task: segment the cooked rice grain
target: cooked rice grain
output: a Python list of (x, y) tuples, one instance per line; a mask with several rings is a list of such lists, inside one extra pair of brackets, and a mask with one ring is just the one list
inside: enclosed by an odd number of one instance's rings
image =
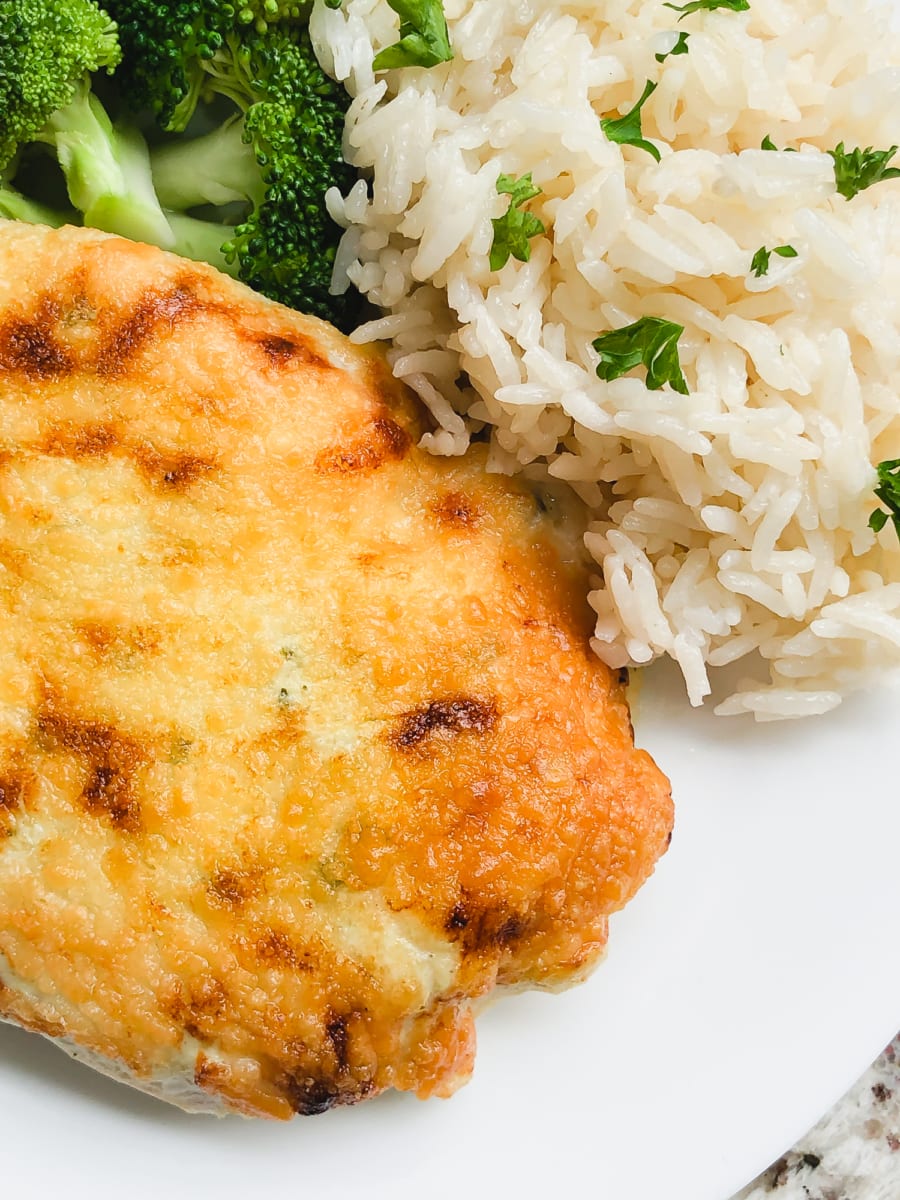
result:
[[(461, 454), (473, 432), (489, 427), (494, 469), (567, 480), (587, 506), (586, 546), (599, 571), (589, 600), (598, 615), (593, 647), (612, 666), (646, 663), (665, 654), (679, 662), (692, 704), (711, 694), (711, 674), (740, 661), (749, 678), (715, 710), (770, 719), (822, 712), (900, 658), (900, 551), (891, 523), (877, 537), (868, 527), (877, 462), (900, 455), (900, 181), (881, 182), (848, 202), (836, 193), (830, 147), (888, 147), (900, 140), (900, 44), (883, 9), (853, 0), (754, 0), (749, 12), (698, 12), (682, 20), (660, 0), (554, 3), (544, 0), (443, 0), (456, 57), (446, 65), (372, 75), (372, 55), (397, 38), (397, 18), (385, 0), (349, 0), (337, 11), (317, 0), (311, 23), (319, 54), (354, 96), (346, 132), (346, 152), (368, 181), (328, 201), (346, 230), (335, 275), (339, 287), (351, 281), (387, 314), (356, 331), (357, 340), (390, 339), (393, 369), (419, 393), (437, 423), (426, 444), (437, 453)], [(595, 337), (647, 314), (683, 324), (679, 355), (691, 394), (647, 390), (642, 371), (607, 384), (596, 376)], [(510, 203), (495, 190), (498, 175), (530, 173), (544, 193), (528, 205), (548, 231), (531, 242), (531, 260), (490, 271), (491, 223)], [(628, 111), (650, 79), (660, 85), (643, 107), (643, 130), (662, 157), (606, 140), (599, 118)], [(797, 258), (772, 257), (768, 274), (756, 279), (749, 266), (757, 248), (793, 244)], [(674, 45), (676, 30), (689, 33), (688, 53), (655, 61)], [(765, 136), (800, 153), (760, 150)]]

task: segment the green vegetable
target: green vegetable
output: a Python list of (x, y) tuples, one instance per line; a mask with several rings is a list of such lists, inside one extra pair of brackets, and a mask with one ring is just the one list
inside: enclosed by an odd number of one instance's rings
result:
[(795, 248), (787, 244), (775, 247), (770, 252), (764, 245), (756, 251), (751, 261), (751, 271), (758, 278), (768, 273), (771, 254), (774, 253), (784, 258), (796, 258), (798, 253)]
[(208, 263), (224, 273), (236, 277), (239, 270), (234, 259), (229, 260), (225, 252), (226, 243), (222, 236), (234, 233), (228, 226), (208, 220), (196, 218), (183, 212), (167, 211), (166, 215), (173, 232), (178, 253), (184, 257), (196, 261)]
[(690, 0), (690, 2), (683, 5), (679, 5), (672, 3), (666, 3), (665, 6), (681, 13), (681, 18), (698, 11), (712, 11), (718, 9), (726, 9), (732, 11), (747, 11), (751, 8), (748, 0)]
[(655, 54), (656, 61), (661, 63), (671, 56), (683, 55), (688, 53), (688, 47), (687, 43), (690, 35), (686, 31), (681, 31), (673, 48), (667, 52)]
[(0, 7), (0, 167), (11, 190), (5, 198), (6, 211), (17, 208), (20, 214), (46, 219), (49, 209), (29, 208), (15, 188), (16, 170), (22, 156), (36, 142), (50, 147), (63, 173), (70, 200), (88, 225), (173, 249), (175, 237), (153, 191), (146, 142), (133, 125), (113, 122), (91, 87), (94, 72), (113, 72), (121, 58), (116, 26), (106, 12), (89, 0), (17, 0)]
[(887, 507), (887, 511), (880, 509), (874, 510), (870, 516), (868, 524), (874, 531), (880, 532), (890, 518), (900, 539), (900, 459), (882, 461), (876, 468), (879, 482), (874, 491), (877, 498)]
[(305, 2), (299, 3), (295, 0), (243, 0), (236, 12), (236, 18), (239, 24), (252, 26), (259, 32), (263, 32), (272, 24), (284, 20), (298, 20), (306, 18), (310, 5)]
[(652, 155), (659, 163), (661, 155), (656, 146), (643, 138), (641, 119), (641, 108), (659, 85), (648, 80), (640, 98), (630, 111), (618, 118), (608, 117), (601, 120), (601, 127), (609, 140), (616, 143), (631, 145), (644, 150)]
[[(340, 230), (327, 214), (323, 195), (333, 185), (345, 191), (356, 178), (340, 152), (348, 97), (343, 88), (325, 76), (316, 59), (307, 30), (307, 6), (282, 0), (249, 0), (240, 6), (209, 0), (110, 0), (109, 9), (119, 26), (123, 61), (116, 78), (132, 105), (149, 110), (164, 131), (182, 134), (201, 102), (216, 101), (219, 107), (208, 110), (216, 127), (200, 139), (177, 138), (153, 151), (154, 180), (166, 207), (193, 217), (194, 224), (176, 223), (191, 236), (183, 251), (213, 245), (219, 236), (218, 259), (253, 288), (278, 301), (346, 326), (354, 323), (355, 300), (329, 293)], [(203, 233), (190, 210), (199, 205), (220, 205), (237, 200), (243, 208), (237, 215), (229, 208), (214, 214), (213, 228)]]
[[(766, 135), (761, 142), (761, 149), (767, 151), (779, 152), (779, 148), (774, 143), (769, 135)], [(794, 147), (785, 147), (782, 152), (798, 152)]]
[(58, 227), (77, 220), (77, 215), (72, 211), (58, 211), (25, 196), (0, 177), (0, 217), (32, 223)]
[(834, 161), (835, 178), (838, 193), (847, 199), (851, 199), (861, 191), (883, 180), (900, 177), (900, 168), (888, 168), (888, 164), (899, 148), (895, 145), (885, 151), (876, 151), (871, 146), (863, 150), (859, 148), (847, 152), (842, 141), (834, 150), (828, 152)]
[(376, 71), (409, 66), (431, 67), (454, 58), (441, 0), (388, 0), (389, 7), (401, 17), (399, 41), (379, 52), (373, 61), (373, 67)]
[(170, 208), (189, 208), (207, 205), (221, 206), (248, 200), (254, 207), (263, 201), (266, 189), (253, 148), (247, 141), (243, 118), (233, 116), (207, 134), (193, 138), (177, 139), (162, 143), (152, 155), (153, 179), (157, 194), (162, 204)]
[(667, 381), (676, 392), (688, 395), (688, 388), (682, 373), (678, 353), (678, 341), (684, 327), (661, 318), (646, 316), (627, 326), (602, 335), (591, 343), (602, 359), (596, 368), (597, 376), (606, 381), (615, 380), (641, 364), (647, 370), (646, 383), (649, 390), (660, 390)]
[(499, 194), (508, 194), (511, 198), (508, 210), (502, 217), (492, 219), (494, 233), (490, 254), (490, 266), (492, 271), (499, 271), (511, 256), (522, 262), (529, 262), (531, 253), (530, 239), (546, 231), (542, 221), (531, 213), (523, 210), (522, 205), (542, 193), (542, 189), (534, 185), (530, 172), (517, 179), (511, 175), (501, 174), (497, 180), (496, 189)]
[(107, 14), (89, 0), (60, 0), (52, 5), (44, 0), (18, 0), (0, 7), (0, 167), (5, 168), (15, 156), (21, 144), (29, 142), (40, 134), (51, 117), (74, 100), (79, 85), (93, 73), (102, 70), (113, 72), (120, 58), (116, 27)]

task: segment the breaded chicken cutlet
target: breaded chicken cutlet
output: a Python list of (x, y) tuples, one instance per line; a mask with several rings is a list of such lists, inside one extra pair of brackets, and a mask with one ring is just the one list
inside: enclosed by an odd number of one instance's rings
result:
[(590, 653), (583, 569), (560, 552), (549, 521), (526, 488), (485, 471), (483, 447), (462, 459), (435, 459), (417, 448), (424, 417), (375, 351), (356, 347), (327, 325), (282, 309), (208, 268), (95, 231), (0, 224), (0, 1016), (52, 1037), (97, 1068), (187, 1108), (281, 1117), (352, 1103), (391, 1087), (446, 1096), (470, 1075), (474, 1053), (473, 1004), (496, 987), (558, 987), (583, 977), (605, 946), (608, 919), (640, 886), (667, 845), (673, 818), (668, 784), (648, 755), (635, 749), (622, 683)]

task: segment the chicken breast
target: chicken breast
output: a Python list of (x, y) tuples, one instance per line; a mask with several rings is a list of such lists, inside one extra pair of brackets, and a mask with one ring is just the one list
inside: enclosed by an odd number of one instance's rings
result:
[(52, 1037), (100, 1069), (186, 1107), (284, 1118), (356, 1102), (390, 1087), (446, 1096), (470, 1075), (474, 1050), (473, 1007), (496, 987), (557, 987), (582, 978), (604, 949), (608, 921), (648, 876), (671, 835), (669, 784), (646, 753), (635, 749), (622, 683), (590, 653), (586, 582), (576, 556), (562, 552), (551, 521), (526, 488), (485, 471), (483, 447), (463, 459), (435, 459), (417, 448), (425, 418), (373, 350), (357, 348), (331, 327), (278, 307), (210, 269), (94, 231), (0, 224), (0, 1016)]

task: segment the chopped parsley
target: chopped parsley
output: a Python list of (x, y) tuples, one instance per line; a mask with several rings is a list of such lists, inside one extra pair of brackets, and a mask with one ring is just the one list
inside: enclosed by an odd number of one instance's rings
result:
[(687, 44), (690, 34), (682, 30), (678, 35), (675, 45), (668, 52), (655, 54), (655, 58), (657, 62), (661, 63), (671, 56), (675, 56), (687, 54), (689, 49)]
[(454, 58), (445, 17), (441, 0), (388, 0), (389, 7), (400, 16), (400, 40), (379, 52), (372, 63), (376, 71), (410, 66), (431, 67)]
[(870, 147), (845, 151), (843, 141), (834, 150), (828, 151), (834, 162), (835, 179), (838, 193), (849, 200), (863, 190), (883, 180), (900, 177), (900, 168), (886, 166), (897, 152), (898, 146), (894, 145), (887, 150), (878, 151)]
[(888, 509), (877, 509), (872, 512), (868, 520), (869, 527), (879, 533), (891, 519), (898, 537), (900, 539), (900, 459), (882, 461), (877, 467), (878, 483), (874, 490), (876, 496)]
[(671, 2), (664, 5), (682, 14), (679, 20), (692, 13), (699, 11), (712, 11), (718, 9), (725, 9), (736, 12), (741, 11), (748, 11), (750, 7), (749, 0), (690, 0), (690, 2), (680, 6)]
[(542, 221), (533, 214), (522, 209), (522, 205), (542, 193), (542, 189), (533, 184), (530, 172), (517, 179), (511, 175), (502, 174), (498, 177), (496, 188), (498, 194), (508, 194), (511, 198), (508, 210), (502, 217), (492, 219), (494, 233), (490, 254), (490, 266), (493, 271), (501, 270), (511, 256), (522, 262), (529, 262), (531, 252), (530, 239), (546, 231)]
[[(761, 142), (761, 149), (765, 151), (770, 151), (779, 152), (779, 148), (774, 143), (769, 135), (766, 135)], [(791, 147), (784, 148), (784, 152), (797, 152), (795, 148)]]
[(684, 327), (661, 318), (646, 316), (629, 325), (602, 335), (591, 343), (602, 359), (595, 370), (602, 380), (613, 381), (639, 365), (643, 365), (647, 370), (646, 381), (649, 390), (659, 390), (668, 382), (673, 390), (682, 394), (688, 394), (688, 388), (681, 370), (677, 342)]
[(751, 271), (758, 278), (768, 273), (771, 254), (776, 254), (784, 258), (795, 258), (798, 254), (795, 248), (788, 244), (774, 247), (770, 252), (765, 246), (760, 247), (753, 256), (751, 263)]
[(652, 155), (659, 163), (661, 156), (657, 147), (643, 138), (641, 119), (641, 108), (656, 89), (658, 84), (648, 80), (641, 96), (631, 110), (619, 117), (608, 117), (601, 120), (601, 128), (609, 140), (618, 144), (631, 145), (644, 150)]

